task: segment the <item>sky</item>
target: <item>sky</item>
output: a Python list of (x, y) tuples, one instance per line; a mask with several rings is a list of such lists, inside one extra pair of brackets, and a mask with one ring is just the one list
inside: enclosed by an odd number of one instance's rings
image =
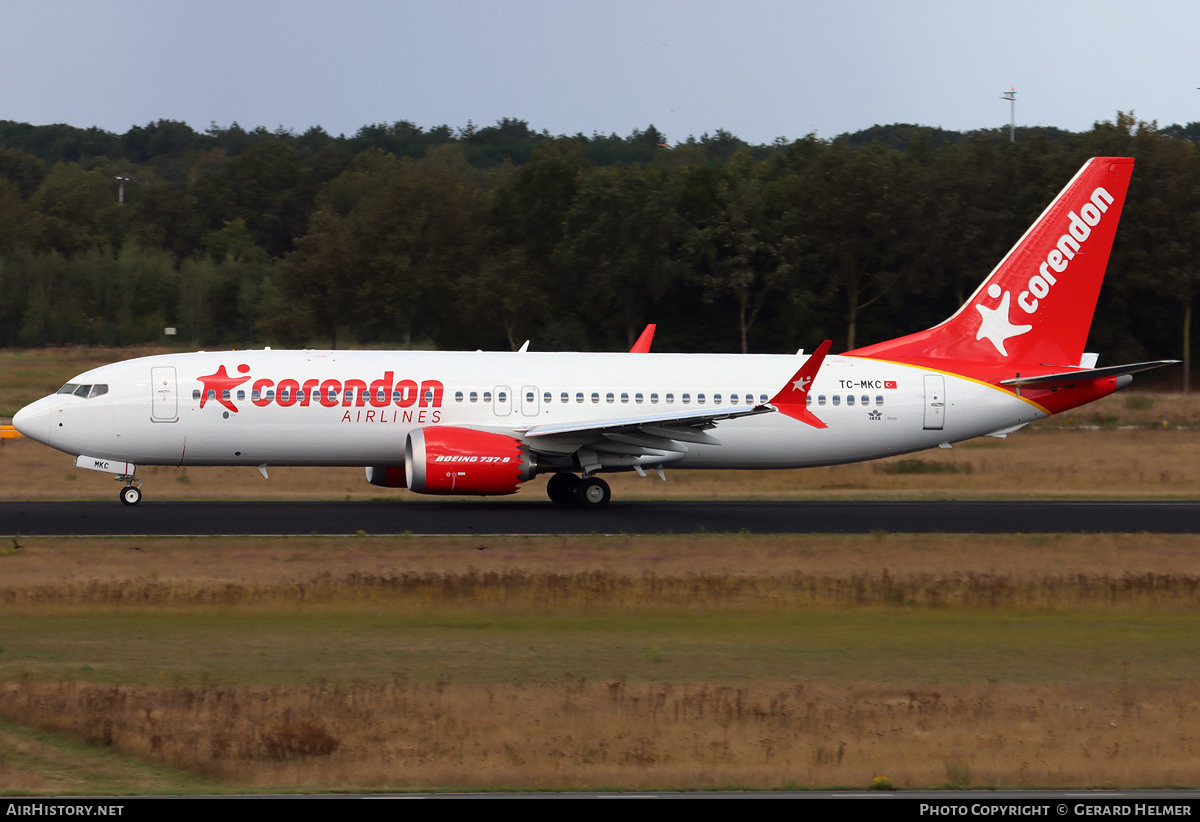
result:
[(959, 130), (1008, 126), (1011, 108), (1001, 95), (1016, 88), (1016, 123), (1082, 131), (1123, 111), (1162, 125), (1200, 121), (1200, 4), (1195, 0), (950, 2), (861, 0), (429, 0), (0, 0), (4, 36), (0, 54), (0, 120), (94, 126), (117, 133), (161, 119), (185, 121), (198, 130), (233, 124), (303, 132), (314, 125), (349, 137), (363, 125), (407, 120), (425, 128), (484, 126), (510, 116), (553, 134), (627, 134), (654, 124), (672, 143), (724, 129), (752, 144), (853, 132), (876, 124), (913, 123)]

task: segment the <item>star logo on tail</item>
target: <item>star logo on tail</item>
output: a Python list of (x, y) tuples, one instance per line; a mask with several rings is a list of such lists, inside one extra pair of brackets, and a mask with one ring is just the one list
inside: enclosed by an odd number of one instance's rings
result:
[[(227, 374), (225, 366), (221, 365), (214, 374), (196, 378), (204, 385), (200, 401), (200, 409), (205, 406), (211, 390), (215, 399), (232, 412), (239, 411), (230, 398), (226, 398), (224, 392), (229, 391), (250, 379), (249, 375), (238, 377), (232, 377)], [(249, 371), (249, 365), (242, 364), (238, 366), (238, 371), (244, 374)]]
[(813, 377), (806, 376), (796, 380), (792, 384), (793, 388), (796, 392), (803, 393), (807, 391), (813, 380)]
[[(975, 306), (981, 316), (981, 323), (976, 336), (976, 340), (988, 339), (1002, 356), (1009, 356), (1004, 344), (1008, 339), (1025, 334), (1032, 329), (1032, 325), (1016, 325), (1010, 322), (1009, 315), (1011, 292), (1004, 292), (1002, 300), (997, 308), (991, 309), (977, 303)], [(993, 298), (998, 296), (998, 287), (993, 285), (988, 292)]]

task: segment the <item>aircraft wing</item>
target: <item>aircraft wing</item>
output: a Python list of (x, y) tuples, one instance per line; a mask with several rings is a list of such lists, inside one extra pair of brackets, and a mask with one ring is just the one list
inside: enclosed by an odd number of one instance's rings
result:
[(645, 426), (691, 428), (712, 428), (717, 422), (727, 419), (773, 412), (774, 407), (763, 405), (726, 406), (719, 409), (698, 409), (686, 412), (677, 411), (600, 420), (532, 426), (523, 431), (526, 437), (535, 438), (569, 434), (577, 435), (590, 433), (599, 435), (607, 432), (639, 428)]
[(671, 411), (589, 421), (541, 425), (514, 429), (532, 450), (552, 454), (580, 453), (582, 462), (589, 458), (594, 465), (614, 465), (623, 459), (659, 463), (678, 458), (687, 452), (689, 444), (719, 445), (721, 441), (706, 432), (722, 421), (778, 411), (818, 428), (826, 428), (825, 424), (807, 409), (807, 394), (832, 342), (826, 340), (776, 394), (769, 403), (682, 411)]
[(648, 324), (643, 331), (630, 350), (630, 353), (649, 353), (655, 332), (656, 328), (656, 324)]

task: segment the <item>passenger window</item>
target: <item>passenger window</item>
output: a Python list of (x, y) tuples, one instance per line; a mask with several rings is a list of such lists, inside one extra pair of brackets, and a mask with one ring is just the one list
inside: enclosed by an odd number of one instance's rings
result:
[(848, 395), (846, 399), (846, 403), (849, 407), (855, 405), (855, 399), (854, 395)]
[(705, 394), (701, 393), (697, 395), (697, 403), (703, 405), (701, 404), (705, 404)]
[(535, 400), (535, 393), (532, 391), (527, 391), (525, 398), (525, 403), (532, 405)]
[(581, 392), (577, 392), (576, 397), (576, 403), (584, 403), (584, 394)]
[(674, 400), (674, 396), (673, 393), (667, 393), (665, 396), (665, 400), (666, 404), (673, 404)]
[(610, 404), (615, 401), (615, 396), (611, 391), (606, 394), (606, 402)]
[(626, 392), (622, 392), (621, 396), (621, 400), (622, 404), (628, 404), (629, 400), (629, 394)]
[(839, 406), (841, 400), (840, 395), (832, 395), (832, 406)]
[(651, 404), (657, 404), (659, 400), (659, 397), (657, 393), (650, 393), (650, 400)]
[(569, 392), (562, 392), (560, 399), (563, 404), (567, 404), (569, 401)]
[(713, 398), (714, 404), (720, 405), (722, 402), (722, 395), (718, 393), (719, 394), (715, 394)]
[(822, 406), (826, 405), (827, 400), (825, 395), (818, 395), (818, 406)]
[(642, 393), (636, 393), (634, 398), (636, 404), (642, 404), (644, 399)]
[(548, 405), (552, 402), (552, 393), (547, 390), (544, 394), (543, 399), (544, 403)]
[[(192, 395), (192, 400), (199, 400), (201, 397), (201, 391), (198, 389), (194, 389)], [(257, 400), (257, 392), (254, 392), (252, 396)]]
[(462, 391), (457, 391), (455, 394), (455, 402), (462, 403), (464, 399), (464, 395)]
[(593, 404), (598, 404), (600, 400), (600, 396), (598, 392), (593, 392), (591, 395), (591, 400)]
[(869, 397), (866, 395), (862, 395), (860, 398), (861, 403), (864, 407), (869, 405)]
[(492, 395), (490, 391), (484, 391), (482, 397), (484, 403), (490, 403), (492, 400)]
[(884, 397), (881, 395), (877, 395), (875, 401), (876, 406), (880, 406), (884, 404)]
[(474, 403), (478, 401), (478, 394), (475, 390), (469, 393), (469, 402)]
[(769, 397), (765, 394), (761, 394), (760, 397), (760, 404), (761, 404), (765, 405), (768, 401)]

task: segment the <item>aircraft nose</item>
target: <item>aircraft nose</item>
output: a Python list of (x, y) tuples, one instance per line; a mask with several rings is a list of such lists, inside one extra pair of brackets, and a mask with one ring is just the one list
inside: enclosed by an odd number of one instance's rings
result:
[(24, 436), (44, 444), (48, 444), (51, 418), (50, 398), (43, 398), (17, 411), (13, 418), (13, 426)]

